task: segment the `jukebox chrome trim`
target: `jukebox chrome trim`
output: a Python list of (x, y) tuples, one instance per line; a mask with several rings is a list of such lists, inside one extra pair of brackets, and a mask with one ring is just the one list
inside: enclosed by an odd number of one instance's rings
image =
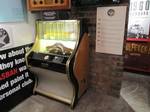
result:
[[(79, 85), (77, 83), (75, 84), (70, 80), (72, 80), (70, 76), (71, 76), (69, 66), (72, 59), (74, 58), (78, 48), (80, 39), (80, 35), (78, 35), (76, 43), (74, 50), (71, 55), (67, 61), (66, 65), (66, 69), (67, 75), (69, 80), (72, 85), (74, 91), (73, 92), (73, 96), (71, 104), (72, 109), (74, 107), (75, 103), (77, 97), (76, 96), (78, 92), (78, 88), (74, 87)], [(77, 22), (78, 26), (78, 34), (80, 34), (80, 21), (76, 20), (79, 22)], [(73, 67), (74, 69), (74, 64)], [(72, 75), (74, 75), (73, 73)], [(75, 78), (74, 80), (76, 80)]]

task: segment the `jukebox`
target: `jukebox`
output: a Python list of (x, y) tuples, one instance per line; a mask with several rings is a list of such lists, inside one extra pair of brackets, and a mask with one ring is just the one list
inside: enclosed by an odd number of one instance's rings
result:
[(30, 51), (26, 54), (26, 62), (29, 69), (33, 74), (35, 74), (37, 80), (35, 85), (34, 92), (43, 95), (63, 102), (68, 104), (73, 108), (82, 94), (84, 93), (87, 88), (87, 84), (88, 64), (89, 46), (88, 39), (88, 35), (83, 26), (82, 21), (78, 20), (57, 20), (53, 21), (36, 21), (36, 39), (34, 44)]

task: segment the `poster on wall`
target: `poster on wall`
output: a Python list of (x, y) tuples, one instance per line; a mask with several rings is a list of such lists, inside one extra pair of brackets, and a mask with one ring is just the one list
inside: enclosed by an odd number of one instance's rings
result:
[(3, 112), (8, 112), (9, 110), (10, 109), (18, 104), (22, 101), (24, 100), (31, 95), (32, 95), (32, 93), (34, 85), (34, 77), (31, 73), (27, 68), (25, 61), (25, 53), (31, 48), (32, 44), (26, 44), (28, 45), (20, 46), (15, 48), (4, 50), (0, 52), (0, 111)]
[(0, 25), (0, 51), (4, 49), (5, 48), (9, 47), (13, 45), (13, 40), (12, 29), (9, 27), (4, 26)]
[(0, 6), (0, 16), (1, 14), (0, 18), (0, 22), (17, 22), (24, 21), (26, 17), (25, 10), (25, 6), (26, 0), (1, 0), (0, 3), (1, 1)]
[(127, 40), (130, 41), (147, 41), (145, 42), (149, 41), (150, 43), (150, 1), (148, 0), (130, 0), (129, 16), (128, 27)]
[(126, 14), (127, 7), (125, 6), (115, 6), (111, 7), (101, 7), (97, 8), (97, 20), (96, 37), (96, 52), (112, 54), (121, 55), (123, 54), (124, 35), (125, 28)]
[(124, 69), (128, 71), (145, 73), (149, 73), (150, 71), (150, 0), (130, 0), (129, 17), (128, 23), (128, 27), (126, 43), (124, 61)]

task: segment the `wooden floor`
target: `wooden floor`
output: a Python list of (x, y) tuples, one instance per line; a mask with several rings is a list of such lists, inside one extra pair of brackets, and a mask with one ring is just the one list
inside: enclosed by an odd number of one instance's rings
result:
[(119, 99), (109, 96), (101, 94), (95, 91), (96, 90), (89, 89), (82, 97), (77, 106), (76, 106), (74, 110), (70, 109), (71, 108), (67, 105), (63, 103), (61, 103), (57, 101), (50, 99), (47, 98), (39, 95), (34, 95), (29, 98), (25, 101), (23, 102), (12, 110), (9, 112), (134, 112), (122, 97), (119, 98)]

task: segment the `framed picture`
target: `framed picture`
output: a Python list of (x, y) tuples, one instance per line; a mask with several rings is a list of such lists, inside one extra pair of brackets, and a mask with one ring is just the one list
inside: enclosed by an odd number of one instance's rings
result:
[(0, 18), (0, 22), (21, 22), (25, 20), (26, 16), (26, 10), (25, 6), (26, 0), (1, 0), (0, 7), (0, 16), (1, 14)]
[(11, 47), (12, 44), (13, 46), (13, 40), (12, 31), (10, 27), (5, 27), (0, 25), (0, 50), (7, 49), (5, 48)]
[(129, 17), (128, 24), (127, 39), (125, 48), (124, 65), (124, 69), (129, 71), (132, 72), (138, 72), (149, 74), (150, 72), (150, 59), (149, 61), (150, 55), (150, 1), (148, 0), (130, 0)]
[(129, 16), (128, 25), (127, 40), (130, 41), (143, 41), (147, 42), (150, 41), (150, 12), (149, 14), (150, 8), (150, 2), (147, 0), (130, 0)]

